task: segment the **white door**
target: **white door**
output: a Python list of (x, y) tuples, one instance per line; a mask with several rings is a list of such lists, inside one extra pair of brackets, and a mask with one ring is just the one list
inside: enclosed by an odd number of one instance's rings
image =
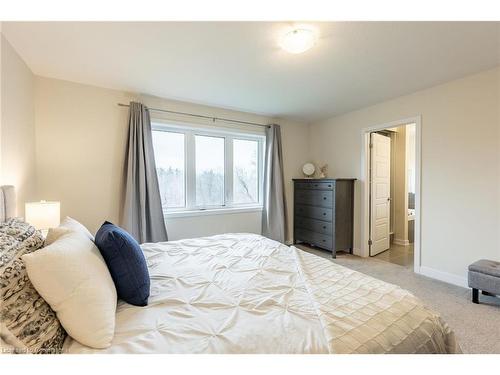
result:
[(371, 240), (370, 253), (371, 257), (390, 248), (390, 244), (390, 172), (391, 150), (391, 143), (390, 138), (376, 133), (371, 133), (371, 181), (370, 192), (371, 196), (370, 225), (370, 238)]

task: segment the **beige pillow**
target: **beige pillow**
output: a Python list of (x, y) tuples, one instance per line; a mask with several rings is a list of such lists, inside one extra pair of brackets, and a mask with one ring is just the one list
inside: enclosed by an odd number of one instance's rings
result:
[(49, 228), (47, 235), (44, 242), (44, 246), (48, 246), (53, 243), (59, 238), (64, 235), (69, 233), (73, 231), (72, 230), (67, 228), (61, 227), (58, 227), (54, 228)]
[(94, 241), (94, 238), (88, 229), (83, 225), (71, 217), (67, 216), (60, 224), (57, 228), (50, 228), (45, 239), (44, 245), (47, 246), (51, 244), (63, 235), (68, 233), (69, 231), (73, 231), (81, 233), (93, 241)]
[(59, 320), (69, 335), (82, 344), (95, 348), (104, 348), (109, 347), (114, 335), (117, 295), (115, 287), (107, 267), (99, 251), (91, 239), (80, 231), (69, 231), (61, 236), (51, 244), (36, 252), (24, 255), (22, 259), (25, 263), (28, 275), (33, 285), (38, 292), (56, 313)]

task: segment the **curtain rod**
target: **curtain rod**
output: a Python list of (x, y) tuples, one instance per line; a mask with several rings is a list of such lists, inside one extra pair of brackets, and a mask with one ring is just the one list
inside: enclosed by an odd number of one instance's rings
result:
[[(182, 115), (212, 120), (213, 122), (218, 121), (241, 124), (258, 126), (270, 128), (270, 125), (263, 124), (245, 121), (229, 119), (228, 118), (216, 117), (202, 115), (184, 112), (152, 108), (147, 108), (151, 111), (169, 113)], [(127, 107), (131, 107), (128, 104), (118, 103), (118, 106)]]

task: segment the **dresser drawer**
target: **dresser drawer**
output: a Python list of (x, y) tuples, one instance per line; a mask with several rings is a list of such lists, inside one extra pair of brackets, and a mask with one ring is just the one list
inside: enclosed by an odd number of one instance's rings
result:
[(331, 222), (333, 213), (331, 208), (326, 208), (310, 206), (302, 205), (296, 205), (294, 214), (297, 216), (306, 217), (326, 221)]
[(316, 190), (296, 189), (295, 192), (295, 200), (297, 204), (311, 205), (325, 207), (333, 207), (333, 198), (332, 191), (322, 190)]
[(296, 189), (321, 190), (330, 190), (330, 191), (334, 189), (334, 182), (320, 182), (312, 181), (310, 182), (296, 182), (295, 185)]
[(333, 227), (332, 223), (327, 222), (299, 216), (295, 216), (294, 227), (304, 229), (322, 234), (331, 235), (333, 232)]
[(314, 232), (299, 228), (297, 228), (295, 232), (295, 240), (304, 242), (315, 245), (322, 248), (330, 250), (334, 249), (333, 248), (333, 243), (332, 236), (325, 235)]

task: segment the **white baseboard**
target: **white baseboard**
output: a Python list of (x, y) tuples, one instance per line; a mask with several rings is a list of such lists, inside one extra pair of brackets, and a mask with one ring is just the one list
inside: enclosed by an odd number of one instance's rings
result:
[(409, 246), (410, 243), (409, 240), (397, 239), (393, 239), (393, 243), (397, 245), (404, 246)]
[(466, 288), (468, 288), (468, 284), (467, 279), (456, 275), (441, 271), (431, 268), (425, 266), (421, 266), (417, 272), (418, 273), (425, 276), (445, 282), (451, 284)]
[(361, 257), (369, 257), (369, 255), (363, 255), (361, 249), (355, 248), (353, 248), (353, 255)]

